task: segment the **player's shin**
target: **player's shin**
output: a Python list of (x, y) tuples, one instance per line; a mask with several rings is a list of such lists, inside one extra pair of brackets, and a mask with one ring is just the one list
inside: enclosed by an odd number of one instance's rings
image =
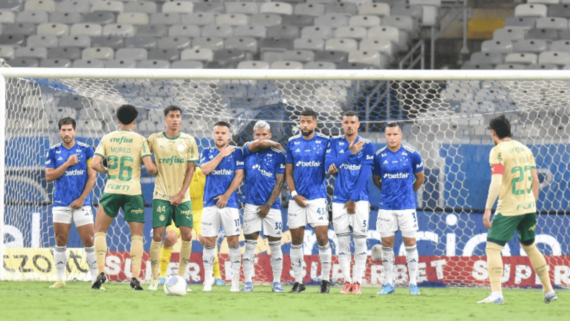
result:
[(393, 284), (393, 276), (394, 256), (393, 247), (388, 247), (382, 246), (382, 255), (383, 261), (382, 259), (385, 277), (385, 280), (384, 284)]
[(353, 282), (357, 282), (362, 285), (362, 280), (365, 269), (366, 268), (367, 252), (366, 236), (354, 235), (355, 249), (355, 263), (353, 275)]
[(143, 247), (143, 236), (137, 235), (132, 236), (132, 241), (130, 254), (132, 262), (131, 270), (132, 272), (132, 278), (139, 280), (142, 261)]
[(409, 283), (412, 284), (417, 284), (417, 275), (418, 271), (419, 255), (417, 249), (417, 245), (412, 245), (414, 246), (405, 246), (406, 253), (407, 263), (409, 274)]
[(171, 257), (172, 251), (173, 251), (173, 247), (167, 248), (163, 247), (160, 253), (160, 277), (166, 277), (167, 272)]
[(502, 246), (498, 244), (491, 242), (487, 242), (486, 250), (487, 260), (487, 268), (492, 292), (497, 294), (501, 293), (501, 281), (503, 274), (503, 263), (501, 255)]
[(205, 277), (205, 282), (213, 279), (213, 269), (215, 250), (215, 246), (205, 246), (203, 252), (203, 262)]
[(291, 246), (290, 255), (291, 263), (295, 278), (295, 282), (302, 283), (303, 283), (303, 275), (304, 277), (303, 268), (303, 261), (302, 244), (292, 244)]
[(352, 280), (350, 276), (350, 263), (351, 259), (350, 242), (350, 235), (343, 234), (345, 235), (337, 235), (338, 245), (338, 259), (341, 269), (343, 276), (345, 282), (352, 283)]
[(161, 242), (157, 242), (153, 240), (151, 243), (150, 250), (150, 261), (151, 265), (152, 277), (154, 279), (158, 279), (159, 277), (159, 263), (161, 247)]
[(330, 279), (330, 273), (332, 262), (332, 253), (331, 248), (329, 243), (328, 242), (324, 245), (319, 247), (319, 255), (321, 263), (322, 268), (321, 273), (321, 280), (325, 281), (329, 281)]
[(232, 276), (232, 280), (235, 282), (239, 282), (241, 263), (241, 252), (240, 247), (238, 242), (238, 245), (229, 247), (229, 255), (231, 262), (231, 266), (233, 275)]
[(57, 278), (62, 281), (65, 282), (65, 270), (67, 265), (67, 261), (66, 246), (56, 246), (54, 251), (54, 255), (55, 265), (57, 273)]
[(532, 266), (540, 280), (543, 286), (543, 292), (546, 293), (552, 291), (552, 286), (550, 280), (548, 269), (548, 266), (544, 257), (542, 253), (538, 249), (535, 244), (528, 245), (530, 246), (522, 245), (522, 246), (526, 253), (530, 261)]
[(95, 248), (96, 247), (93, 246), (89, 247), (85, 247), (86, 259), (87, 264), (90, 270), (92, 281), (93, 283), (96, 279), (98, 274), (97, 259), (95, 253)]
[(180, 254), (179, 262), (178, 275), (184, 277), (190, 257), (191, 257), (192, 247), (192, 241), (184, 241), (184, 239), (181, 243)]
[[(273, 275), (273, 282), (280, 282), (283, 268), (283, 255), (281, 247), (281, 241), (269, 241), (269, 245), (271, 252), (271, 264)], [(245, 272), (245, 266), (244, 269)]]
[(245, 280), (245, 282), (252, 282), (253, 271), (254, 267), (255, 253), (255, 249), (257, 245), (257, 240), (245, 240), (245, 250), (243, 254), (243, 269)]
[(95, 233), (94, 236), (94, 242), (96, 258), (98, 271), (98, 275), (105, 272), (105, 262), (107, 250), (106, 233)]

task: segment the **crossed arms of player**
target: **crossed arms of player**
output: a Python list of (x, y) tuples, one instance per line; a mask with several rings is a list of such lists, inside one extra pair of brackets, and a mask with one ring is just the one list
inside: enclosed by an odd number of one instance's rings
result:
[[(87, 167), (87, 173), (88, 179), (86, 183), (83, 191), (79, 198), (73, 201), (70, 205), (71, 208), (78, 209), (82, 207), (85, 200), (93, 188), (95, 184), (96, 180), (96, 174), (94, 170), (90, 168), (89, 164), (91, 160), (88, 160)], [(51, 182), (61, 177), (69, 167), (76, 165), (79, 161), (78, 156), (76, 155), (71, 155), (66, 162), (57, 168), (51, 168), (49, 167), (45, 169), (46, 177), (47, 182)]]
[[(214, 198), (218, 200), (216, 206), (221, 208), (225, 207), (230, 196), (232, 195), (242, 182), (244, 175), (243, 168), (235, 171), (234, 177), (230, 185), (224, 194), (218, 196)], [(201, 165), (201, 169), (204, 175), (209, 175), (220, 163), (223, 159), (235, 151), (235, 147), (226, 146), (221, 150), (219, 154), (210, 161)]]

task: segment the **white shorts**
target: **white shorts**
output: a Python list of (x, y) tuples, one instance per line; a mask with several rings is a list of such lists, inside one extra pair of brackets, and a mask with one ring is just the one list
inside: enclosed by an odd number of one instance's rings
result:
[(378, 212), (377, 223), (377, 229), (380, 233), (381, 237), (387, 237), (394, 236), (396, 231), (400, 230), (404, 237), (406, 233), (414, 234), (418, 229), (418, 225), (416, 211), (415, 209), (401, 210), (384, 210), (380, 209)]
[(282, 237), (282, 229), (283, 227), (281, 211), (277, 209), (271, 209), (265, 218), (260, 218), (257, 213), (258, 206), (256, 205), (246, 204), (244, 208), (243, 225), (244, 234), (247, 235), (259, 232), (263, 229), (265, 235), (273, 237)]
[(53, 207), (52, 210), (53, 218), (53, 222), (56, 223), (71, 224), (73, 220), (77, 228), (78, 227), (89, 224), (93, 224), (94, 220), (93, 213), (91, 206), (87, 205), (78, 209), (74, 209), (70, 207)]
[(362, 236), (367, 237), (368, 233), (370, 206), (369, 201), (358, 201), (356, 204), (356, 211), (353, 215), (348, 213), (344, 203), (332, 203), (333, 219), (333, 224), (334, 230), (337, 235), (350, 234), (350, 227), (352, 227), (353, 233), (356, 236)]
[(241, 234), (241, 225), (239, 211), (237, 208), (230, 208), (228, 207), (220, 208), (216, 206), (212, 206), (203, 208), (202, 215), (202, 236), (207, 237), (218, 237), (221, 225), (226, 236), (233, 236)]
[(290, 200), (288, 204), (288, 227), (291, 229), (304, 227), (308, 224), (313, 227), (320, 226), (328, 226), (329, 222), (328, 217), (328, 213), (326, 207), (326, 201), (325, 197), (320, 199), (308, 200), (306, 208), (299, 206), (294, 200)]

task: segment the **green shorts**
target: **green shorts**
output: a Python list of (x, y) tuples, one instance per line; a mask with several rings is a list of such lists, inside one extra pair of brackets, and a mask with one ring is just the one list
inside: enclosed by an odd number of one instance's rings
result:
[(154, 199), (153, 202), (153, 228), (168, 226), (174, 221), (176, 227), (183, 226), (193, 228), (193, 219), (191, 201), (184, 202), (179, 205), (175, 207), (171, 205), (169, 201)]
[(102, 206), (105, 213), (115, 219), (121, 207), (123, 209), (125, 222), (134, 222), (145, 223), (144, 202), (143, 195), (129, 195), (108, 193), (104, 193), (99, 202), (100, 206)]
[(492, 226), (487, 236), (487, 240), (500, 245), (503, 245), (512, 239), (515, 229), (518, 233), (520, 243), (521, 242), (531, 241), (535, 239), (536, 218), (536, 213), (533, 213), (515, 216), (504, 216), (499, 213), (492, 218)]

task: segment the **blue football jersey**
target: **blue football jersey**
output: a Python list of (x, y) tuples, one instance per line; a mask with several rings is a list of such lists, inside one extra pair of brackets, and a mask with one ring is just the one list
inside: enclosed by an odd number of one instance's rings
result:
[[(253, 153), (249, 151), (249, 143), (246, 143), (243, 148), (243, 154), (245, 166), (245, 182), (243, 191), (246, 204), (259, 205), (265, 204), (270, 197), (276, 182), (276, 174), (285, 174), (285, 152), (276, 148), (272, 148), (266, 151), (262, 152)], [(280, 199), (279, 196), (270, 208), (280, 209)]]
[(291, 137), (288, 142), (286, 150), (286, 163), (293, 165), (294, 171), (293, 176), (297, 193), (309, 200), (326, 198), (325, 162), (326, 150), (329, 141), (329, 137), (316, 132), (314, 136), (311, 140), (305, 140), (301, 134)]
[[(204, 207), (215, 206), (218, 201), (214, 198), (225, 193), (230, 186), (235, 174), (235, 170), (244, 170), (244, 165), (241, 148), (236, 148), (233, 153), (223, 159), (215, 169), (210, 174), (206, 175), (206, 180), (204, 192)], [(218, 149), (214, 147), (203, 149), (201, 155), (200, 164), (204, 164), (210, 161), (220, 153)], [(237, 189), (229, 198), (226, 207), (235, 208), (239, 208)]]
[[(332, 200), (336, 203), (345, 203), (349, 201), (355, 187), (363, 165), (373, 166), (374, 158), (374, 145), (368, 140), (358, 136), (356, 142), (364, 140), (365, 144), (357, 154), (348, 156), (348, 159), (338, 168)], [(327, 151), (327, 161), (336, 159), (344, 154), (346, 155), (351, 154), (349, 148), (349, 143), (344, 136), (338, 136), (330, 139)], [(368, 184), (366, 184), (358, 197), (357, 201), (369, 201), (369, 197)], [(367, 179), (371, 174), (371, 167), (367, 175)]]
[(415, 209), (417, 207), (416, 202), (416, 196), (413, 187), (415, 179), (414, 174), (424, 170), (422, 159), (418, 152), (410, 146), (402, 145), (398, 151), (394, 152), (390, 151), (387, 147), (382, 148), (376, 152), (374, 161), (373, 174), (381, 177), (381, 197), (379, 209), (394, 210)]
[[(47, 154), (45, 164), (46, 168), (59, 168), (68, 160), (71, 155), (77, 155), (79, 161), (76, 165), (68, 167), (62, 176), (55, 180), (55, 186), (53, 194), (53, 207), (66, 207), (82, 195), (88, 178), (87, 168), (94, 154), (93, 148), (86, 144), (76, 141), (75, 145), (69, 149), (65, 148), (61, 142), (51, 146)], [(91, 205), (91, 196), (88, 195), (85, 200), (84, 205)]]

